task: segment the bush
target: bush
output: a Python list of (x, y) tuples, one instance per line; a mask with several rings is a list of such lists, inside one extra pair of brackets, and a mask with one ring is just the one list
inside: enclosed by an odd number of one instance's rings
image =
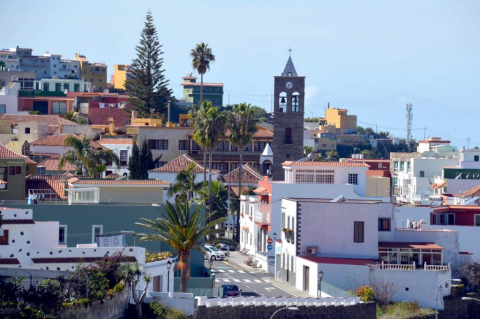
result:
[(364, 302), (373, 301), (375, 300), (375, 295), (373, 289), (369, 286), (363, 286), (358, 289), (357, 290), (355, 294)]
[(124, 290), (125, 287), (124, 286), (122, 283), (119, 283), (115, 285), (113, 289), (114, 292), (117, 293), (118, 293)]
[(186, 319), (188, 318), (185, 313), (181, 310), (174, 308), (168, 308), (167, 311), (167, 315), (166, 313), (165, 319)]
[(153, 262), (161, 260), (164, 260), (173, 256), (171, 252), (167, 251), (163, 252), (152, 252), (146, 251), (145, 256), (145, 262)]
[(153, 301), (155, 302), (151, 302), (149, 305), (154, 314), (155, 318), (164, 318), (164, 317), (166, 314), (166, 309), (163, 305), (163, 304), (157, 301)]
[(155, 301), (149, 304), (150, 308), (153, 312), (154, 317), (160, 319), (186, 319), (188, 318), (185, 313), (181, 310), (174, 308), (168, 308), (163, 304), (157, 301)]

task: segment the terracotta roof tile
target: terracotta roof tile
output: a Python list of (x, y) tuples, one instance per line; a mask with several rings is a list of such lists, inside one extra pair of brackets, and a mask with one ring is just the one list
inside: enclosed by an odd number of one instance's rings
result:
[(28, 197), (28, 191), (32, 189), (39, 190), (48, 190), (52, 191), (56, 194), (57, 198), (64, 199), (67, 197), (64, 194), (64, 176), (40, 175), (29, 175), (26, 179), (26, 188), (25, 193)]
[[(232, 186), (230, 187), (231, 189), (237, 197), (240, 196), (239, 193), (239, 188), (238, 186), (234, 187), (236, 186)], [(250, 189), (249, 187), (242, 186), (242, 194), (251, 190)]]
[(168, 185), (171, 183), (161, 180), (123, 180), (101, 179), (83, 179), (73, 178), (68, 180), (68, 183), (76, 185)]
[[(196, 167), (196, 173), (199, 174), (204, 172), (204, 167), (196, 161), (189, 156), (185, 154), (174, 159), (163, 166), (155, 169), (149, 170), (149, 172), (177, 173), (185, 169), (192, 163), (194, 163)], [(212, 169), (212, 173), (221, 173), (217, 170)], [(207, 170), (208, 173), (208, 167)]]
[(27, 224), (35, 224), (34, 220), (30, 219), (3, 219), (2, 224), (9, 225)]
[(252, 191), (256, 194), (259, 195), (268, 195), (268, 193), (267, 188), (263, 187), (260, 187)]
[(480, 185), (476, 186), (475, 186), (462, 193), (459, 193), (453, 195), (456, 197), (463, 197), (480, 196)]
[[(69, 136), (75, 136), (81, 139), (82, 135), (72, 134), (61, 134), (59, 135), (52, 135), (46, 136), (35, 141), (29, 144), (31, 145), (48, 146), (63, 146), (64, 144), (64, 140)], [(105, 149), (105, 147), (94, 141), (91, 141), (90, 144), (94, 149)]]
[(130, 116), (129, 112), (124, 109), (114, 108), (90, 108), (88, 116), (88, 124), (93, 125), (105, 125), (103, 126), (109, 125), (109, 118), (113, 118), (115, 128), (119, 128), (129, 124), (130, 122)]
[(25, 159), (25, 162), (28, 164), (38, 164), (26, 156), (19, 154), (0, 144), (0, 159)]
[(341, 162), (317, 162), (309, 161), (301, 162), (287, 161), (282, 163), (283, 166), (300, 166), (321, 167), (370, 167), (370, 166), (364, 163)]
[(58, 168), (59, 158), (49, 158), (51, 159), (46, 159), (40, 163), (39, 162), (38, 166), (42, 166), (46, 168), (46, 171), (70, 171), (76, 172), (77, 171), (77, 167), (68, 162), (64, 164), (63, 168), (60, 170)]
[(129, 145), (133, 144), (133, 140), (132, 139), (118, 138), (117, 139), (113, 138), (104, 138), (102, 139), (97, 141), (99, 144), (104, 145), (109, 145), (122, 144)]
[(16, 258), (0, 258), (0, 265), (19, 265), (20, 263), (18, 259)]
[(50, 125), (56, 126), (63, 125), (78, 125), (77, 123), (68, 120), (58, 115), (32, 115), (10, 114), (5, 114), (0, 117), (0, 120), (9, 120), (15, 125), (19, 123), (26, 122), (33, 122), (31, 121), (40, 122), (46, 122)]
[[(70, 263), (91, 262), (95, 262), (103, 259), (105, 257), (47, 257), (45, 258), (31, 258), (33, 262), (34, 263), (38, 264), (40, 263), (44, 264), (59, 263)], [(135, 257), (131, 256), (123, 256), (120, 258), (121, 262), (135, 262), (137, 261)]]
[(442, 249), (444, 248), (434, 243), (426, 242), (379, 242), (378, 245), (379, 248), (390, 248), (421, 249)]
[[(242, 183), (245, 184), (256, 184), (260, 181), (264, 179), (261, 173), (248, 164), (244, 164), (246, 165), (243, 165), (242, 174)], [(239, 179), (239, 167), (227, 174), (223, 177), (226, 182), (229, 183), (238, 183)]]

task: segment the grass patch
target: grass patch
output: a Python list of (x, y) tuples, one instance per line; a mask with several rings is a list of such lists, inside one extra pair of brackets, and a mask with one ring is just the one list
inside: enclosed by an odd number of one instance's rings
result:
[(394, 303), (386, 306), (380, 307), (377, 303), (377, 309), (376, 313), (378, 318), (385, 319), (406, 319), (414, 317), (418, 317), (431, 315), (435, 313), (434, 309), (420, 307), (417, 302), (406, 301), (404, 302), (400, 302)]

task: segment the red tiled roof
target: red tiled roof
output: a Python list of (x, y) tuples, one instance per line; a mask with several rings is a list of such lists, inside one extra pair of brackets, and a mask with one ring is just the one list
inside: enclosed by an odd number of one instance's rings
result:
[[(264, 179), (261, 173), (257, 170), (252, 167), (248, 164), (244, 164), (242, 170), (242, 184), (256, 184), (260, 181)], [(239, 167), (227, 174), (223, 177), (226, 182), (229, 183), (238, 183), (239, 179)]]
[(26, 156), (19, 154), (0, 144), (0, 159), (25, 159), (26, 164), (38, 164)]
[[(237, 185), (237, 187), (233, 186), (230, 187), (232, 191), (233, 191), (236, 196), (240, 196), (238, 191), (239, 189)], [(248, 191), (250, 191), (250, 188), (248, 187), (242, 186), (242, 194)]]
[(442, 250), (444, 248), (434, 243), (424, 242), (379, 242), (378, 245), (379, 248), (395, 248), (416, 249), (438, 249)]
[(480, 195), (480, 185), (476, 186), (475, 186), (462, 193), (459, 193), (453, 195), (456, 197), (468, 197), (472, 196), (472, 197)]
[[(31, 145), (48, 146), (64, 146), (64, 140), (69, 136), (75, 136), (81, 139), (82, 135), (72, 134), (60, 134), (58, 135), (54, 135), (46, 136), (35, 141), (29, 144)], [(91, 145), (93, 149), (105, 149), (105, 147), (94, 141), (90, 141), (90, 145)]]
[(107, 176), (104, 178), (111, 179), (116, 179), (122, 177), (118, 174), (111, 174)]
[(27, 197), (29, 189), (44, 190), (50, 190), (54, 192), (58, 198), (65, 199), (66, 197), (64, 194), (64, 185), (63, 176), (41, 175), (30, 175), (26, 177), (26, 186), (25, 193)]
[(0, 258), (0, 265), (19, 265), (20, 263), (18, 259), (16, 258)]
[[(34, 263), (38, 264), (40, 263), (44, 264), (57, 263), (72, 263), (91, 262), (95, 262), (104, 259), (104, 257), (47, 257), (45, 258), (31, 258), (33, 262)], [(120, 257), (120, 261), (123, 262), (135, 262), (137, 261), (135, 257), (131, 256), (122, 256), (124, 257)]]
[(286, 166), (296, 166), (325, 167), (370, 167), (370, 166), (364, 163), (339, 162), (316, 162), (308, 161), (302, 162), (286, 161), (281, 164), (281, 165)]
[[(53, 135), (58, 132), (56, 131), (59, 130), (60, 126), (50, 125), (49, 128), (49, 135)], [(60, 133), (59, 131), (58, 133)]]
[(50, 125), (54, 126), (65, 125), (78, 125), (77, 123), (68, 120), (58, 115), (32, 115), (10, 114), (5, 114), (0, 117), (0, 120), (9, 120), (15, 125), (19, 123), (26, 122), (46, 122)]
[(268, 195), (268, 193), (267, 188), (263, 187), (260, 187), (252, 191), (256, 194), (259, 195)]
[(389, 170), (369, 170), (366, 172), (366, 176), (384, 177), (391, 177), (391, 174)]
[(46, 171), (72, 171), (76, 172), (78, 168), (70, 163), (66, 162), (61, 170), (58, 169), (59, 158), (49, 158), (51, 159), (46, 159), (40, 163), (39, 162), (38, 166), (42, 166), (46, 168)]
[(123, 180), (101, 179), (84, 179), (72, 178), (68, 180), (68, 183), (76, 185), (169, 185), (170, 183), (159, 179), (155, 180)]
[(118, 138), (117, 139), (113, 138), (104, 138), (97, 141), (97, 142), (102, 145), (122, 144), (130, 145), (133, 144), (133, 140), (132, 139)]
[[(204, 172), (204, 167), (196, 161), (189, 156), (185, 154), (174, 159), (163, 166), (155, 169), (149, 170), (149, 172), (177, 173), (185, 169), (192, 163), (194, 163), (196, 167), (196, 173), (199, 174)], [(217, 175), (220, 171), (212, 169), (212, 173), (216, 173)], [(207, 170), (208, 173), (208, 167)]]
[(299, 256), (299, 258), (300, 258), (317, 263), (322, 264), (329, 264), (348, 265), (352, 265), (365, 266), (369, 264), (374, 264), (379, 262), (377, 260), (369, 259), (360, 259), (338, 258), (325, 257), (305, 256)]
[(16, 225), (23, 224), (35, 224), (34, 220), (30, 219), (3, 219), (2, 224)]
[(115, 128), (119, 128), (127, 125), (130, 121), (130, 116), (129, 112), (124, 109), (114, 108), (90, 108), (88, 116), (88, 124), (93, 125), (102, 125), (106, 126), (109, 125), (109, 118), (113, 118)]

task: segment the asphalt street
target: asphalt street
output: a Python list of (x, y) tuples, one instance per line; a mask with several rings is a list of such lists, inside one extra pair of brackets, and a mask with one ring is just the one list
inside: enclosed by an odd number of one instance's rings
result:
[[(214, 261), (212, 267), (212, 272), (215, 276), (215, 282), (216, 286), (220, 287), (224, 284), (233, 284), (238, 286), (242, 291), (242, 296), (288, 297), (292, 297), (292, 295), (285, 291), (279, 288), (274, 286), (270, 283), (272, 276), (266, 273), (256, 269), (246, 270), (240, 268), (231, 262), (227, 261)], [(210, 267), (209, 263), (206, 261), (204, 266)]]

